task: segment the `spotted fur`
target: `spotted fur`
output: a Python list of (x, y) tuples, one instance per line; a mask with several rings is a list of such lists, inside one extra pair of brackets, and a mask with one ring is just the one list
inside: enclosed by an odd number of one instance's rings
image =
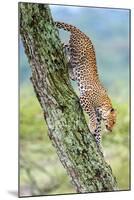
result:
[(66, 45), (66, 50), (68, 51), (69, 55), (69, 68), (71, 76), (72, 79), (77, 81), (78, 86), (80, 91), (80, 101), (81, 105), (86, 112), (87, 113), (88, 113), (90, 119), (90, 123), (89, 127), (91, 132), (92, 132), (95, 137), (97, 143), (100, 144), (101, 122), (103, 120), (107, 130), (112, 131), (114, 125), (116, 121), (116, 111), (113, 109), (111, 101), (106, 92), (99, 79), (96, 62), (96, 59), (94, 47), (89, 37), (88, 37), (82, 32), (74, 26), (60, 22), (55, 22), (56, 26), (70, 32), (70, 38), (69, 43), (70, 44)]

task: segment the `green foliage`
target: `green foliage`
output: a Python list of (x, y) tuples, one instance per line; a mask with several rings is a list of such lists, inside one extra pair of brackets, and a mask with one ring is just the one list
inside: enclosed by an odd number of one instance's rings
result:
[(38, 101), (34, 95), (34, 94), (31, 93), (31, 96), (29, 90), (27, 90), (21, 95), (20, 102), (20, 135), (21, 139), (33, 139), (44, 138), (44, 132), (47, 132), (47, 127), (43, 120), (43, 115), (39, 104)]
[[(21, 169), (20, 174), (21, 192), (26, 195), (27, 194), (55, 194), (75, 192), (70, 182), (69, 178), (60, 162), (56, 153), (48, 137), (47, 132), (47, 127), (44, 123), (43, 116), (40, 106), (31, 88), (21, 87), (20, 106), (20, 139)], [(120, 190), (125, 190), (129, 189), (129, 122), (128, 103), (114, 103), (114, 105), (117, 109), (118, 115), (116, 127), (112, 133), (104, 133), (102, 141), (103, 143), (105, 155), (107, 162), (111, 165), (114, 174), (117, 178), (118, 186)], [(33, 188), (32, 185), (37, 185)], [(87, 114), (86, 116), (87, 120), (88, 120)], [(28, 174), (30, 170), (30, 175)]]

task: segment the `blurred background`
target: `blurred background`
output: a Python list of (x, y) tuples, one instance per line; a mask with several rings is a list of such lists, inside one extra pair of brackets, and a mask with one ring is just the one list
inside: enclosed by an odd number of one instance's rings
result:
[[(119, 190), (129, 190), (129, 176), (130, 178), (129, 165), (130, 158), (129, 143), (130, 139), (129, 130), (130, 121), (129, 116), (129, 95), (130, 97), (129, 88), (130, 77), (129, 60), (129, 10), (98, 8), (85, 7), (61, 6), (51, 5), (50, 7), (53, 18), (56, 21), (61, 21), (72, 24), (76, 26), (90, 37), (94, 45), (96, 51), (97, 63), (99, 74), (105, 88), (107, 88), (109, 94), (118, 113), (117, 123), (113, 132), (109, 134), (103, 134), (102, 141), (107, 162), (111, 165), (113, 172), (117, 179)], [(36, 98), (30, 80), (29, 82), (30, 70), (27, 58), (24, 52), (23, 45), (20, 38), (19, 44), (20, 64), (19, 62), (20, 94), (20, 196), (41, 195), (76, 193), (70, 182), (70, 180), (65, 170), (61, 164), (55, 151), (47, 135), (47, 127), (44, 120), (40, 106)], [(60, 31), (60, 36), (61, 40), (67, 43), (70, 34), (64, 31)], [(72, 83), (74, 88), (79, 96), (77, 85), (73, 82)]]

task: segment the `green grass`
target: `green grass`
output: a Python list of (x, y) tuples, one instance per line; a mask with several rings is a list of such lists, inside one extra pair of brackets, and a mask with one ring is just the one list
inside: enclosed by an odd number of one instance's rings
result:
[[(20, 179), (21, 195), (30, 195), (51, 194), (70, 193), (75, 191), (70, 182), (70, 179), (67, 174), (60, 162), (53, 146), (52, 145), (47, 133), (47, 127), (43, 117), (42, 111), (38, 102), (34, 94), (31, 89), (21, 88), (20, 105), (20, 160), (21, 166), (20, 175)], [(105, 155), (107, 162), (111, 165), (113, 172), (117, 179), (119, 190), (125, 190), (129, 189), (129, 121), (128, 104), (115, 100), (114, 106), (117, 108), (118, 117), (116, 127), (112, 133), (104, 133), (102, 139)], [(86, 116), (87, 120), (88, 120), (87, 114)]]

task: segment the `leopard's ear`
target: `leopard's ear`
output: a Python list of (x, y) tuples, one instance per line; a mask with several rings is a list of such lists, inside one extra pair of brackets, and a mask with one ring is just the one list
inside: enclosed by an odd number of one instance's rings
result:
[(113, 108), (111, 108), (110, 112), (114, 112), (116, 110)]
[(114, 115), (116, 116), (117, 112), (117, 110), (113, 108), (111, 108), (110, 112)]

